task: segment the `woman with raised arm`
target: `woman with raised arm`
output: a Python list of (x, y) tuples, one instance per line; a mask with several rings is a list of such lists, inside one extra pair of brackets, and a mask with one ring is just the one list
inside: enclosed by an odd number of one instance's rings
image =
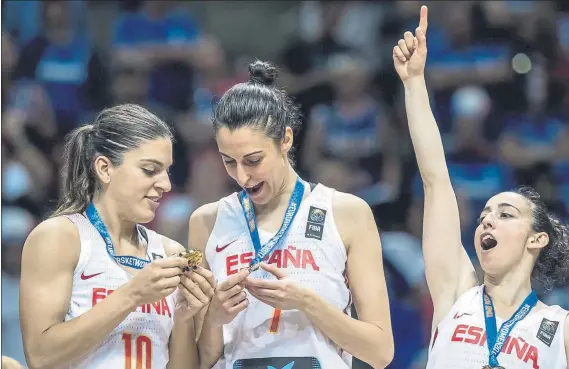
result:
[(404, 85), (406, 108), (411, 136), (425, 192), (423, 235), (423, 247), (427, 280), (434, 306), (433, 326), (427, 369), (531, 368), (564, 369), (568, 367), (569, 329), (568, 312), (557, 306), (548, 306), (539, 301), (531, 286), (531, 277), (538, 278), (549, 286), (566, 283), (569, 278), (569, 233), (567, 227), (549, 212), (537, 193), (531, 187), (500, 193), (489, 199), (481, 214), (474, 241), (476, 252), (485, 275), (482, 286), (478, 283), (473, 266), (461, 244), (458, 207), (447, 169), (440, 133), (430, 107), (424, 74), (427, 51), (426, 35), (427, 27), (427, 8), (422, 6), (419, 25), (414, 34), (406, 32), (393, 51), (394, 66)]

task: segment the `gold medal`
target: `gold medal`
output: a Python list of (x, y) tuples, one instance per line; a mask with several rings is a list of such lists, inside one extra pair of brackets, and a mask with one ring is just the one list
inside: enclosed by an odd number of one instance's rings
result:
[(178, 254), (179, 257), (182, 257), (188, 260), (188, 266), (191, 268), (195, 267), (202, 263), (203, 259), (203, 255), (201, 251), (194, 249), (190, 249), (188, 250)]

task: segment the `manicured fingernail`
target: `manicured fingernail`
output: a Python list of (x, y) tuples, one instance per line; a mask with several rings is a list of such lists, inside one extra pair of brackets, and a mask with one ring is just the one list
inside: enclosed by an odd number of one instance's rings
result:
[(191, 269), (188, 267), (184, 267), (183, 270), (185, 272), (187, 272)]

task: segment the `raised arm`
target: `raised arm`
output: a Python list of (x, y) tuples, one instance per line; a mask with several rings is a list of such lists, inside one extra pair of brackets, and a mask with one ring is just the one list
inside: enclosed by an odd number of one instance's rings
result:
[(424, 76), (424, 71), (427, 53), (426, 35), (427, 27), (427, 6), (422, 6), (421, 11), (420, 22), (414, 37), (411, 32), (407, 32), (394, 48), (393, 55), (395, 68), (404, 84), (406, 109), (410, 133), (424, 187), (425, 196), (423, 228), (423, 250), (427, 283), (433, 300), (434, 308), (433, 329), (448, 312), (458, 297), (465, 291), (477, 283), (475, 271), (461, 243), (461, 236), (458, 205), (448, 172), (440, 133), (429, 104), (429, 98)]

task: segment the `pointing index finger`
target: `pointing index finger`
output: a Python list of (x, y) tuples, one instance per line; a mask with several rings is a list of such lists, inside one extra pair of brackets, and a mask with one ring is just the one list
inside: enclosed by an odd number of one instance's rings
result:
[(419, 27), (422, 31), (425, 35), (426, 34), (428, 25), (428, 19), (427, 21), (428, 15), (428, 10), (427, 6), (423, 5), (421, 8), (420, 12), (420, 16)]

